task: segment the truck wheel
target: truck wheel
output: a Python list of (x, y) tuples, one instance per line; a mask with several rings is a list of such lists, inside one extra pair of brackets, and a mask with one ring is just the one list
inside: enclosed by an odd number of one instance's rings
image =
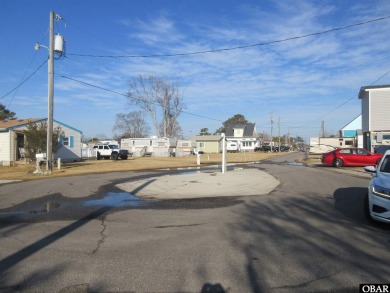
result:
[(115, 153), (111, 155), (111, 159), (113, 160), (117, 160), (118, 159), (118, 155), (119, 154)]
[(99, 152), (97, 152), (97, 160), (100, 160), (101, 158), (101, 156)]
[(127, 160), (128, 158), (128, 156), (122, 156), (121, 159), (123, 160)]

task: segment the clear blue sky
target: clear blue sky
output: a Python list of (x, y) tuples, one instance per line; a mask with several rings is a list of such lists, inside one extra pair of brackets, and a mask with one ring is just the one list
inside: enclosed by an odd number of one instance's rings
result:
[[(390, 84), (390, 40), (390, 18), (331, 32), (279, 42), (278, 41), (327, 31), (390, 16), (390, 1), (329, 0), (305, 1), (280, 0), (276, 1), (196, 0), (140, 0), (92, 1), (58, 0), (54, 1), (0, 0), (0, 102), (16, 113), (18, 118), (36, 118), (47, 117), (47, 64), (45, 64), (22, 85), (10, 94), (5, 95), (32, 74), (47, 58), (47, 50), (34, 51), (35, 41), (48, 47), (49, 11), (54, 11), (65, 19), (55, 23), (55, 32), (65, 37), (67, 42), (66, 58), (55, 61), (55, 81), (54, 118), (83, 131), (87, 138), (101, 136), (112, 137), (116, 114), (137, 110), (127, 104), (125, 96), (75, 82), (63, 76), (78, 80), (123, 94), (127, 93), (129, 79), (142, 74), (153, 74), (179, 84), (183, 93), (186, 113), (181, 114), (179, 121), (186, 137), (199, 133), (201, 128), (208, 128), (212, 133), (226, 120), (236, 114), (241, 114), (256, 125), (258, 132), (270, 133), (270, 118), (272, 112), (275, 121), (273, 134), (277, 134), (278, 117), (282, 120), (280, 133), (307, 138), (319, 135), (322, 120), (328, 133), (335, 133), (361, 113), (361, 103), (357, 96), (361, 86)], [(130, 55), (143, 56), (186, 53), (233, 48), (257, 44), (264, 44), (238, 49), (170, 57), (126, 58), (101, 58), (80, 56), (76, 54), (113, 56)]]

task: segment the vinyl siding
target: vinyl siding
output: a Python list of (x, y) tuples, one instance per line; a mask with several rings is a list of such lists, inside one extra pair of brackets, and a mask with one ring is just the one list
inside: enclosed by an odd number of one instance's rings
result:
[(380, 90), (382, 91), (376, 90), (378, 91), (371, 91), (370, 93), (371, 107), (370, 129), (368, 130), (373, 131), (390, 130), (390, 117), (389, 113), (390, 107), (390, 90)]
[(1, 132), (0, 135), (0, 162), (5, 161), (9, 162), (10, 160), (10, 133), (8, 132)]
[(352, 138), (356, 137), (357, 133), (357, 131), (355, 130), (343, 130), (342, 133), (343, 133), (342, 137), (345, 137)]
[(81, 136), (80, 132), (77, 131), (72, 128), (68, 128), (65, 126), (54, 123), (54, 128), (59, 125), (63, 131), (64, 132), (64, 136), (68, 138), (68, 145), (63, 146), (54, 154), (54, 158), (56, 159), (61, 158), (63, 162), (67, 162), (78, 161), (81, 159), (81, 151), (82, 147)]
[[(205, 153), (219, 153), (220, 149), (220, 143), (216, 141), (204, 141), (202, 142), (197, 142), (197, 149), (204, 152)], [(202, 147), (200, 147), (200, 143), (203, 143), (204, 146)]]

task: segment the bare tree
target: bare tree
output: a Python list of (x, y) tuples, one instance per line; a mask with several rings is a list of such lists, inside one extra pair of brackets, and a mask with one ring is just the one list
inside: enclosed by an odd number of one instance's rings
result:
[(113, 131), (118, 133), (118, 137), (136, 138), (148, 137), (150, 130), (150, 128), (146, 121), (144, 120), (142, 111), (133, 111), (126, 114), (122, 113), (116, 115), (116, 121), (114, 126)]
[[(183, 98), (177, 86), (174, 84), (159, 77), (151, 75), (139, 75), (139, 76), (130, 80), (130, 90), (128, 93), (128, 99), (130, 104), (139, 106), (140, 108), (144, 110), (151, 116), (156, 134), (160, 137), (172, 137), (178, 135), (176, 131), (180, 129), (178, 118), (182, 110), (184, 109)], [(162, 117), (159, 122), (158, 117)]]

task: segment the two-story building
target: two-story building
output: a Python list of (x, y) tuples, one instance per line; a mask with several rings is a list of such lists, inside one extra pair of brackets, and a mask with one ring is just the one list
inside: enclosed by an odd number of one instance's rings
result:
[(362, 122), (363, 144), (363, 148), (373, 151), (375, 147), (383, 145), (390, 145), (390, 85), (380, 85), (376, 86), (367, 86), (361, 87), (358, 98), (361, 99), (362, 111)]
[(248, 123), (246, 124), (231, 124), (227, 125), (226, 130), (226, 138), (227, 142), (233, 141), (237, 143), (240, 151), (253, 151), (259, 144), (255, 124), (253, 123)]

